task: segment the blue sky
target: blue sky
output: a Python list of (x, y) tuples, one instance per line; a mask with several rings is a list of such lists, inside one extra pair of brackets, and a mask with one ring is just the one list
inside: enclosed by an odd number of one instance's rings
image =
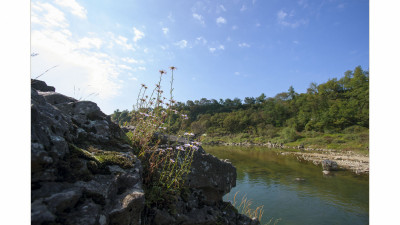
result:
[[(142, 82), (153, 88), (158, 79), (158, 70), (174, 66), (178, 68), (175, 73), (174, 94), (176, 100), (184, 102), (205, 97), (209, 99), (256, 97), (263, 93), (270, 97), (287, 90), (292, 85), (298, 93), (305, 92), (311, 82), (322, 83), (331, 78), (341, 77), (345, 71), (360, 65), (365, 69), (369, 69), (369, 2), (365, 0), (235, 0), (228, 1), (152, 0), (142, 1), (138, 0), (120, 1), (103, 0), (95, 1), (69, 0), (40, 1), (32, 0), (31, 5), (31, 52), (40, 53), (31, 59), (31, 77), (35, 77), (51, 67), (57, 66), (39, 78), (56, 87), (58, 92), (77, 98), (87, 99), (96, 102), (105, 113), (112, 113), (116, 108), (131, 110)], [(169, 70), (162, 84), (164, 91), (169, 92)]]

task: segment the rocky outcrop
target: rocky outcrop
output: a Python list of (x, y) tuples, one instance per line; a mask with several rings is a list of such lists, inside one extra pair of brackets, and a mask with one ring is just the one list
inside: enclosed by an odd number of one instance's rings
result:
[(47, 86), (43, 81), (32, 81), (31, 93), (31, 220), (32, 224), (94, 224), (98, 225), (111, 224), (141, 224), (141, 216), (144, 206), (144, 193), (142, 187), (142, 168), (140, 160), (133, 154), (133, 150), (124, 139), (124, 134), (99, 108), (94, 102), (80, 101), (55, 92), (55, 88)]
[[(186, 178), (182, 191), (171, 196), (168, 204), (150, 205), (145, 199), (145, 185), (143, 177), (146, 168), (133, 152), (137, 151), (130, 146), (125, 133), (135, 127), (126, 128), (125, 132), (100, 110), (96, 103), (88, 101), (79, 101), (56, 92), (54, 88), (41, 81), (32, 80), (31, 85), (31, 224), (111, 225), (168, 224), (203, 225), (212, 224), (259, 224), (258, 219), (251, 219), (238, 213), (232, 205), (222, 200), (223, 195), (229, 192), (236, 184), (236, 168), (226, 160), (221, 160), (207, 153), (200, 147), (194, 152), (190, 172)], [(188, 144), (188, 140), (156, 133), (162, 145), (172, 142), (176, 145)]]

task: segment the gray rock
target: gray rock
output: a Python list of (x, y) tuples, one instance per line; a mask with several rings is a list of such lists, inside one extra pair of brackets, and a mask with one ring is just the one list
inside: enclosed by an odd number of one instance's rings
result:
[(51, 86), (49, 86), (43, 81), (39, 80), (31, 79), (31, 87), (35, 89), (36, 90), (44, 92), (55, 92), (55, 88)]
[(55, 105), (63, 103), (77, 102), (78, 100), (75, 99), (61, 94), (56, 92), (40, 92), (39, 90), (38, 94), (44, 97), (47, 103), (48, 102), (50, 104)]
[(44, 203), (45, 201), (51, 210), (55, 213), (60, 213), (67, 209), (70, 209), (74, 207), (78, 201), (82, 194), (81, 190), (77, 189), (73, 190), (71, 190), (58, 193), (54, 194), (49, 197), (44, 199)]
[[(169, 213), (164, 210), (160, 210), (156, 209), (155, 212), (155, 214), (154, 221), (153, 221), (155, 225), (164, 225), (175, 224), (176, 220), (175, 222), (174, 216), (173, 218)], [(186, 216), (185, 220), (187, 218)]]
[(321, 162), (323, 170), (328, 171), (334, 171), (338, 170), (338, 164), (334, 161), (328, 160), (324, 160)]
[(50, 211), (46, 205), (42, 203), (42, 199), (36, 199), (31, 205), (31, 223), (32, 225), (36, 225), (41, 224), (47, 222), (54, 222), (56, 218), (56, 216), (51, 212)]
[(206, 198), (206, 201), (211, 202), (217, 202), (222, 201), (222, 197), (229, 192), (232, 188), (236, 186), (236, 168), (230, 163), (226, 161), (223, 161), (209, 154), (205, 153), (201, 153), (201, 151), (195, 151), (193, 158), (191, 172), (187, 177), (187, 182), (188, 186), (192, 188), (201, 189)]

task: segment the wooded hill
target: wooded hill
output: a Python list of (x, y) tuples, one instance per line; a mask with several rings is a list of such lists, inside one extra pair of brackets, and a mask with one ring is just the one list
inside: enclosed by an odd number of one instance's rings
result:
[[(321, 84), (311, 83), (305, 93), (297, 93), (291, 85), (287, 92), (282, 92), (273, 97), (267, 97), (263, 94), (257, 97), (247, 97), (243, 100), (238, 98), (221, 100), (203, 98), (195, 101), (190, 100), (185, 103), (179, 102), (174, 106), (175, 109), (189, 116), (189, 120), (182, 120), (179, 115), (174, 115), (171, 122), (171, 132), (190, 131), (198, 135), (203, 134), (217, 136), (241, 133), (253, 136), (260, 136), (270, 139), (280, 136), (287, 141), (293, 141), (296, 137), (296, 133), (310, 131), (326, 133), (337, 133), (349, 128), (358, 130), (369, 128), (369, 73), (358, 66), (352, 71), (346, 71), (341, 79), (331, 79)], [(131, 121), (133, 112), (116, 110), (112, 115), (112, 119), (120, 124)]]

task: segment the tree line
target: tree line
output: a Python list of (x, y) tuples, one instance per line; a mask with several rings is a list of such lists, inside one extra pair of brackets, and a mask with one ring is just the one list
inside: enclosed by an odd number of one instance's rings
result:
[[(182, 120), (179, 115), (173, 115), (171, 122), (171, 132), (176, 132), (189, 130), (196, 134), (210, 134), (223, 135), (237, 133), (246, 133), (259, 136), (274, 137), (278, 131), (286, 128), (287, 132), (315, 131), (320, 132), (339, 132), (351, 126), (357, 126), (369, 128), (369, 73), (359, 66), (352, 70), (346, 71), (341, 79), (333, 78), (322, 84), (311, 83), (305, 93), (297, 93), (291, 85), (287, 92), (279, 93), (273, 97), (267, 97), (263, 93), (257, 97), (247, 97), (242, 100), (238, 98), (230, 99), (208, 99), (204, 98), (194, 101), (190, 100), (185, 103), (179, 102), (175, 104), (174, 109), (188, 115), (189, 120)], [(113, 121), (117, 121), (120, 125), (131, 122), (132, 112), (115, 110), (111, 116)]]

